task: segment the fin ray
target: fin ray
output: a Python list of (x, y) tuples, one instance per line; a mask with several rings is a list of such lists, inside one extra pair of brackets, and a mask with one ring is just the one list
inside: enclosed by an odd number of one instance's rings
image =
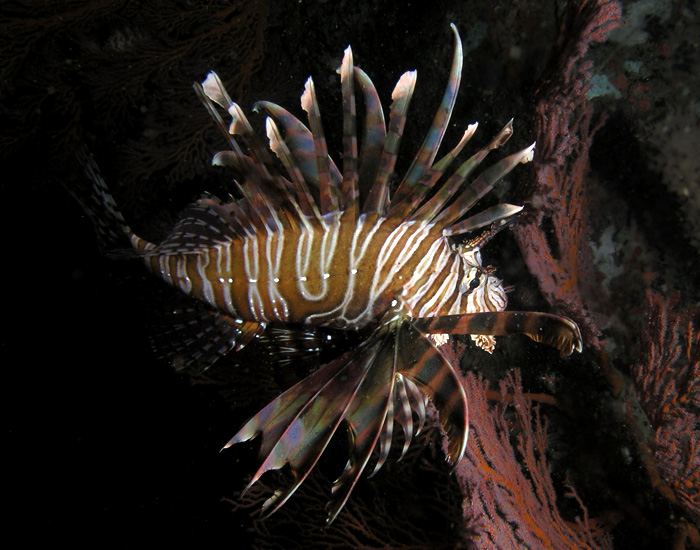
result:
[(447, 85), (440, 106), (435, 115), (430, 129), (412, 163), (399, 186), (391, 203), (397, 204), (406, 201), (412, 202), (411, 195), (415, 192), (414, 188), (422, 178), (433, 162), (436, 156), (449, 123), (459, 88), (461, 79), (463, 56), (461, 40), (455, 25), (451, 22), (451, 28), (453, 32), (455, 41), (453, 59)]
[(460, 461), (466, 448), (469, 420), (466, 394), (460, 377), (454, 366), (449, 363), (428, 337), (415, 327), (415, 322), (406, 323), (406, 329), (402, 332), (399, 346), (402, 356), (400, 362), (402, 366), (398, 369), (401, 374), (418, 385), (422, 392), (433, 402), (439, 413), (440, 421), (448, 438), (448, 460), (453, 467)]
[(421, 319), (413, 319), (412, 324), (422, 332), (432, 334), (472, 334), (495, 335), (523, 334), (535, 341), (547, 344), (556, 348), (564, 355), (570, 355), (574, 350), (582, 352), (582, 340), (579, 328), (572, 320), (566, 317), (540, 312), (500, 311), (498, 312), (485, 312), (457, 315), (450, 315)]
[(379, 163), (377, 176), (363, 207), (363, 213), (384, 213), (389, 197), (389, 178), (394, 172), (398, 151), (406, 120), (406, 115), (415, 86), (416, 80), (416, 71), (408, 71), (401, 76), (392, 93), (392, 104), (390, 108), (389, 126)]
[(368, 75), (359, 68), (355, 66), (354, 71), (355, 78), (363, 92), (365, 111), (365, 116), (362, 140), (360, 150), (358, 182), (358, 190), (363, 204), (367, 204), (367, 199), (379, 172), (380, 163), (386, 137), (386, 126), (381, 103), (375, 87)]

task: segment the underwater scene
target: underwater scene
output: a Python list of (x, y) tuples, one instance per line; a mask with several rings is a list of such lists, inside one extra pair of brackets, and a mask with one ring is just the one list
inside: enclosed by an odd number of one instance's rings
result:
[(614, 549), (700, 550), (700, 2), (650, 0), (369, 2), (240, 0), (71, 2), (5, 2), (0, 9), (0, 140), (3, 159), (8, 295), (12, 317), (1, 339), (6, 370), (9, 527), (29, 543), (66, 542), (78, 546), (169, 544), (265, 549), (317, 548)]

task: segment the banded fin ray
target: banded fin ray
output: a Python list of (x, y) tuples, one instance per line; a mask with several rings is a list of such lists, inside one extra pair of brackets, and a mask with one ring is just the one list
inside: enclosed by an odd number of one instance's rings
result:
[(314, 146), (321, 212), (322, 216), (339, 211), (339, 199), (337, 195), (337, 189), (342, 179), (340, 173), (329, 155), (321, 121), (321, 116), (313, 81), (310, 76), (306, 82), (304, 92), (301, 97), (302, 108), (307, 112)]
[(357, 397), (351, 402), (345, 418), (350, 442), (349, 457), (344, 470), (334, 483), (331, 491), (332, 496), (326, 508), (328, 514), (327, 523), (331, 523), (345, 504), (369, 460), (383, 433), (389, 431), (389, 441), (385, 438), (383, 447), (380, 451), (380, 462), (388, 453), (388, 445), (390, 441), (391, 428), (385, 428), (393, 424), (393, 399), (398, 347), (397, 337), (403, 327), (394, 327), (385, 329), (387, 333), (383, 340), (383, 345), (379, 347), (364, 379), (357, 389), (356, 393)]
[(461, 40), (455, 25), (451, 23), (451, 28), (453, 32), (455, 43), (452, 64), (446, 89), (429, 131), (413, 161), (398, 188), (392, 202), (399, 203), (405, 200), (410, 201), (414, 188), (432, 164), (436, 156), (449, 123), (459, 88), (461, 79), (463, 60), (463, 53)]
[(469, 187), (435, 218), (433, 222), (447, 226), (453, 224), (481, 198), (492, 189), (494, 185), (498, 182), (516, 166), (521, 163), (526, 163), (532, 161), (535, 142), (529, 146), (515, 153), (504, 158), (485, 170), (471, 183)]
[[(443, 177), (444, 173), (471, 138), (479, 124), (471, 124), (464, 133), (462, 138), (454, 148), (438, 162), (425, 172), (421, 179), (413, 188), (410, 196), (399, 202), (392, 203), (388, 216), (397, 216), (403, 219), (408, 219), (414, 211), (425, 198), (439, 180)], [(418, 215), (412, 218), (420, 221), (422, 216)]]
[(358, 186), (359, 176), (358, 169), (359, 165), (356, 120), (356, 103), (354, 89), (354, 65), (351, 47), (349, 45), (345, 51), (339, 72), (341, 76), (342, 104), (343, 112), (343, 172), (340, 208), (348, 213), (349, 219), (356, 219), (358, 212), (359, 191)]
[[(412, 441), (414, 435), (419, 435), (424, 426), (426, 417), (425, 406), (425, 396), (412, 381), (406, 377), (401, 373), (397, 373), (395, 385), (395, 397), (394, 418), (401, 427), (404, 435), (404, 443), (401, 452), (400, 458), (404, 457)], [(378, 461), (375, 469), (375, 473), (381, 467), (382, 462)], [(417, 422), (413, 421), (413, 412), (417, 413)]]
[[(320, 179), (317, 159), (318, 153), (316, 149), (315, 136), (304, 124), (287, 110), (271, 102), (265, 101), (259, 101), (253, 107), (254, 111), (262, 111), (273, 119), (283, 131), (283, 139), (291, 154), (306, 183), (318, 191), (320, 187)], [(328, 169), (334, 182), (339, 182), (342, 177), (332, 158), (327, 157)], [(318, 138), (323, 137), (319, 134)]]
[[(224, 448), (262, 434), (260, 453), (262, 463), (245, 490), (252, 486), (265, 472), (289, 464), (294, 477), (293, 483), (285, 489), (274, 494), (262, 505), (265, 512), (274, 513), (296, 490), (313, 468), (340, 425), (346, 418), (354, 400), (361, 398), (360, 404), (365, 404), (368, 391), (382, 392), (375, 401), (377, 406), (386, 408), (388, 399), (382, 397), (387, 383), (391, 386), (394, 371), (374, 368), (375, 362), (382, 359), (383, 340), (389, 335), (385, 333), (383, 338), (373, 338), (358, 350), (353, 350), (321, 368), (288, 390), (269, 404), (243, 426)], [(375, 379), (378, 374), (384, 374), (381, 384)], [(368, 389), (366, 379), (372, 385)]]
[(523, 210), (522, 206), (501, 203), (488, 208), (466, 219), (443, 230), (443, 235), (448, 236), (458, 235), (470, 232), (495, 223), (506, 223), (506, 220), (510, 219)]
[(394, 172), (399, 147), (404, 129), (408, 107), (414, 91), (417, 76), (416, 71), (408, 71), (401, 76), (392, 93), (392, 103), (390, 107), (389, 124), (380, 159), (376, 178), (365, 201), (362, 212), (367, 214), (374, 213), (384, 214), (389, 198), (389, 178)]
[(362, 139), (360, 147), (358, 182), (358, 191), (363, 205), (367, 203), (367, 198), (377, 177), (379, 170), (382, 153), (386, 137), (386, 128), (383, 110), (376, 88), (367, 74), (358, 67), (354, 67), (354, 76), (363, 93), (365, 112), (365, 116)]
[(535, 341), (547, 344), (556, 348), (564, 355), (570, 355), (574, 350), (582, 352), (582, 338), (578, 326), (568, 318), (552, 314), (537, 312), (504, 311), (454, 315), (447, 315), (430, 318), (413, 319), (412, 323), (419, 331), (429, 334), (467, 334), (500, 335), (523, 334)]
[(266, 121), (266, 130), (271, 149), (278, 157), (287, 171), (290, 178), (288, 185), (296, 194), (300, 210), (303, 215), (309, 218), (313, 218), (320, 220), (321, 216), (314, 199), (307, 185), (302, 172), (296, 163), (296, 159), (285, 142), (279, 129), (273, 118), (267, 116)]
[(315, 465), (339, 427), (346, 423), (350, 442), (349, 458), (344, 470), (333, 485), (331, 499), (327, 507), (329, 523), (333, 521), (344, 505), (375, 450), (379, 451), (373, 474), (381, 467), (389, 453), (395, 419), (404, 432), (403, 457), (415, 434), (421, 431), (425, 418), (424, 400), (426, 396), (434, 402), (440, 414), (440, 419), (450, 439), (449, 460), (453, 465), (461, 458), (466, 444), (468, 419), (466, 398), (457, 373), (425, 335), (416, 330), (410, 322), (400, 321), (380, 326), (360, 347), (323, 366), (271, 402), (243, 426), (223, 448), (261, 436), (260, 455), (262, 463), (245, 489), (249, 488), (266, 472), (289, 464), (294, 478), (292, 484), (271, 496), (263, 506), (265, 513), (272, 514), (293, 494)]
[[(243, 153), (237, 145), (232, 136), (240, 135), (251, 154), (253, 159), (263, 174), (266, 180), (272, 180), (270, 174), (274, 173), (271, 162), (271, 157), (254, 132), (246, 116), (237, 104), (230, 98), (217, 73), (211, 71), (201, 86), (195, 84), (195, 88), (210, 112), (215, 111), (215, 120), (220, 121), (220, 126), (224, 132), (228, 141), (234, 145), (233, 152), (239, 157), (244, 157)], [(231, 122), (227, 130), (217, 111), (210, 102), (214, 102), (227, 111), (231, 117)], [(213, 164), (217, 164), (216, 159), (222, 153), (217, 153), (214, 158)]]
[[(458, 168), (437, 191), (418, 211), (413, 214), (412, 219), (416, 220), (421, 219), (433, 220), (435, 217), (454, 196), (468, 176), (475, 170), (491, 151), (505, 144), (513, 133), (512, 119), (506, 125), (489, 143), (466, 161), (461, 164)], [(477, 129), (478, 123), (469, 126), (468, 131), (473, 128), (472, 133)], [(462, 207), (462, 213), (464, 213), (469, 209)]]
[(469, 420), (467, 398), (459, 374), (436, 347), (432, 341), (410, 321), (406, 323), (400, 343), (400, 365), (399, 372), (412, 382), (433, 402), (439, 413), (439, 419), (448, 438), (448, 461), (454, 468), (461, 459), (466, 448)]

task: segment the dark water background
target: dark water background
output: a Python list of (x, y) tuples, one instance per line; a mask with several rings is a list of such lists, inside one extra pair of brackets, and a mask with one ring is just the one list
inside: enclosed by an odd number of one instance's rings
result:
[[(109, 260), (99, 255), (91, 224), (65, 189), (85, 186), (74, 152), (83, 144), (93, 151), (126, 215), (137, 230), (156, 236), (176, 212), (205, 189), (219, 189), (223, 183), (207, 168), (208, 156), (223, 146), (190, 86), (215, 68), (237, 93), (246, 111), (256, 99), (270, 99), (299, 113), (298, 100), (306, 76), (314, 75), (329, 143), (339, 137), (339, 88), (335, 71), (346, 45), (352, 44), (356, 62), (373, 78), (386, 109), (393, 84), (404, 70), (418, 69), (418, 82), (404, 142), (407, 151), (416, 150), (442, 93), (453, 46), (448, 24), (455, 21), (469, 52), (448, 146), (467, 124), (478, 119), (485, 138), (515, 115), (517, 146), (531, 142), (530, 121), (533, 88), (545, 65), (555, 33), (554, 5), (533, 7), (529, 2), (436, 2), (253, 2), (221, 15), (233, 2), (212, 2), (209, 15), (196, 2), (102, 2), (87, 10), (85, 2), (5, 2), (0, 9), (5, 38), (2, 50), (2, 183), (5, 259), (3, 263), (6, 319), (2, 340), (6, 465), (3, 491), (11, 510), (9, 521), (26, 543), (64, 541), (86, 546), (181, 543), (199, 548), (215, 544), (244, 548), (249, 543), (246, 514), (232, 514), (229, 502), (243, 482), (239, 462), (251, 457), (218, 452), (251, 410), (244, 407), (232, 416), (230, 394), (190, 380), (155, 359), (148, 344), (148, 300), (161, 291), (146, 280), (140, 266)], [(698, 45), (689, 38), (698, 27), (698, 4), (669, 3), (671, 8), (648, 9), (628, 24), (629, 34), (591, 50), (592, 71), (622, 89), (593, 98), (597, 111), (610, 115), (593, 146), (591, 178), (626, 206), (617, 225), (607, 219), (593, 220), (599, 245), (608, 226), (617, 234), (632, 225), (647, 236), (648, 254), (666, 288), (682, 291), (686, 305), (698, 304), (698, 173), (691, 166), (686, 195), (671, 185), (668, 164), (680, 165), (657, 138), (668, 113), (688, 113), (689, 133), (697, 137), (698, 106), (688, 97), (697, 93)], [(522, 262), (516, 259), (508, 266), (493, 258), (510, 283), (526, 288), (516, 300), (546, 308)], [(642, 548), (645, 541), (626, 542), (635, 529), (628, 521), (614, 547)], [(632, 310), (643, 298), (620, 293), (609, 307)], [(644, 2), (624, 2), (627, 15)], [(618, 277), (614, 260), (600, 265)], [(506, 240), (501, 244), (513, 258), (514, 243)], [(241, 28), (252, 35), (241, 43)], [(624, 242), (614, 254), (625, 257)], [(647, 33), (639, 41), (631, 31)]]

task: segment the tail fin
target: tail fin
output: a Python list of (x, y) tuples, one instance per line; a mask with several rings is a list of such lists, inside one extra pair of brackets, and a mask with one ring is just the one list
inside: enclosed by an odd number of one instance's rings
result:
[(67, 189), (81, 205), (95, 227), (99, 247), (101, 252), (105, 254), (121, 249), (131, 249), (133, 233), (118, 209), (116, 203), (100, 173), (98, 166), (92, 156), (86, 150), (81, 150), (78, 154), (78, 160), (83, 167), (85, 173), (92, 183), (89, 191), (79, 194), (73, 189)]
[[(341, 424), (347, 425), (350, 442), (350, 455), (344, 470), (334, 484), (331, 499), (327, 507), (329, 524), (333, 521), (344, 505), (378, 444), (378, 457), (374, 472), (380, 468), (389, 455), (395, 419), (404, 432), (404, 454), (414, 434), (419, 432), (425, 417), (425, 399), (419, 389), (435, 403), (450, 441), (448, 458), (454, 465), (461, 458), (466, 444), (468, 419), (466, 396), (458, 375), (427, 337), (412, 327), (410, 323), (404, 321), (379, 327), (364, 344), (321, 368), (274, 400), (244, 425), (225, 447), (263, 435), (260, 450), (262, 463), (246, 489), (250, 487), (267, 471), (290, 465), (294, 480), (290, 486), (273, 494), (263, 505), (263, 510), (271, 514), (284, 504), (311, 471)], [(418, 427), (414, 429), (413, 412), (418, 417)]]

